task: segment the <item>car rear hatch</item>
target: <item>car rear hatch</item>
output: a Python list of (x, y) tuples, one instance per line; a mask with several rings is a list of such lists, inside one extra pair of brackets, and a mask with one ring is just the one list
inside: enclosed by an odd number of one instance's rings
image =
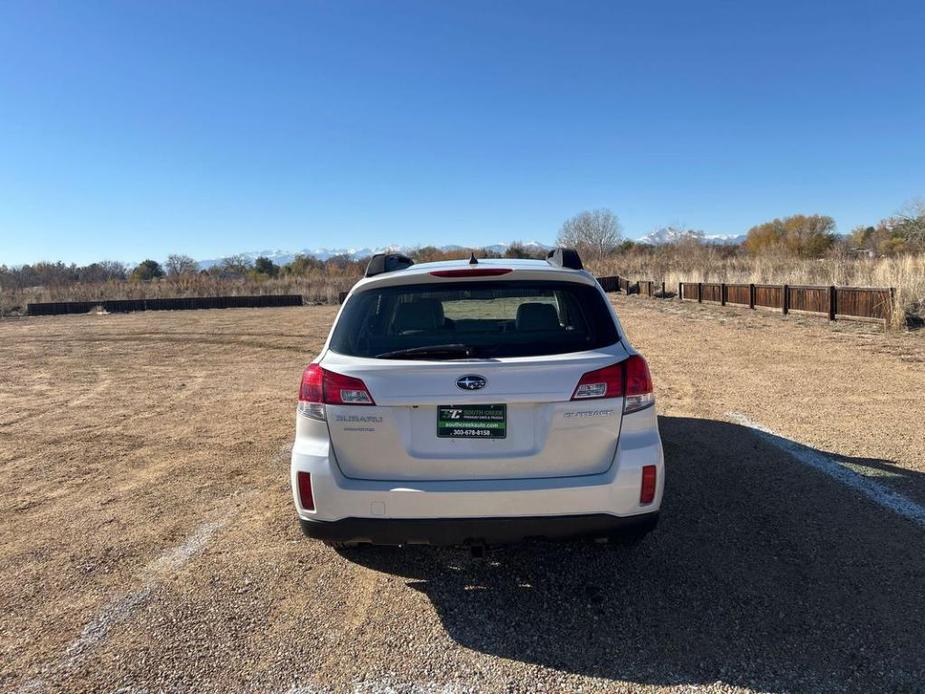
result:
[[(467, 480), (574, 476), (604, 472), (611, 465), (619, 436), (622, 408), (622, 391), (603, 395), (583, 392), (589, 399), (573, 399), (583, 375), (621, 362), (629, 356), (620, 340), (607, 300), (587, 273), (479, 267), (423, 273), (423, 269), (404, 271), (355, 291), (345, 303), (320, 364), (326, 372), (357, 380), (359, 391), (343, 390), (345, 397), (326, 400), (326, 416), (336, 462), (347, 477), (374, 480)], [(329, 388), (337, 396), (339, 386)]]
[[(516, 358), (490, 361), (410, 362), (369, 359), (360, 361), (329, 352), (321, 364), (324, 369), (362, 380), (376, 405), (327, 405), (327, 420), (336, 461), (344, 475), (353, 478), (375, 480), (465, 480), (575, 476), (600, 473), (609, 469), (615, 453), (621, 422), (622, 398), (571, 400), (583, 374), (614, 364), (628, 355), (606, 351), (523, 359)], [(471, 384), (483, 384), (479, 390), (468, 390)]]

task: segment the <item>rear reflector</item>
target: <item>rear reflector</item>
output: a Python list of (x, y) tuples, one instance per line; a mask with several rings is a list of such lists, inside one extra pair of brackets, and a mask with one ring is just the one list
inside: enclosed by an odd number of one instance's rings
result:
[(657, 482), (657, 469), (655, 465), (647, 465), (642, 468), (642, 476), (640, 496), (640, 504), (649, 504), (653, 502), (655, 497)]
[(297, 482), (300, 504), (303, 509), (308, 510), (315, 510), (310, 475), (308, 472), (297, 472)]
[(466, 268), (465, 269), (439, 270), (430, 272), (429, 274), (436, 277), (449, 278), (492, 276), (498, 276), (507, 274), (513, 271), (509, 268)]

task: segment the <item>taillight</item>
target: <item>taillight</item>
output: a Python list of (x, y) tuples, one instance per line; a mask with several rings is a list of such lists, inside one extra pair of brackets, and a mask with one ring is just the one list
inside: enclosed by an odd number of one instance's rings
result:
[(299, 395), (298, 412), (310, 418), (325, 421), (323, 390), (323, 375), (324, 371), (318, 364), (310, 364), (303, 372)]
[(299, 396), (299, 413), (317, 420), (325, 420), (325, 404), (370, 406), (376, 404), (364, 382), (360, 379), (335, 373), (322, 368), (317, 364), (310, 364), (303, 373)]
[(621, 397), (624, 391), (623, 384), (623, 364), (619, 363), (586, 373), (582, 376), (573, 393), (572, 400), (598, 398), (608, 398)]
[(298, 471), (297, 474), (297, 485), (300, 503), (301, 507), (306, 510), (315, 510), (312, 490), (310, 474), (307, 472)]
[(640, 491), (640, 504), (649, 504), (653, 502), (655, 497), (657, 482), (657, 469), (655, 465), (647, 465), (642, 467), (642, 475)]
[(325, 404), (349, 405), (362, 405), (369, 406), (375, 404), (364, 382), (360, 379), (339, 374), (323, 369), (323, 384), (324, 400)]
[(624, 413), (636, 412), (654, 403), (654, 398), (651, 377), (645, 360), (640, 355), (633, 355), (625, 361), (583, 374), (573, 393), (572, 400), (624, 397)]
[(638, 355), (633, 355), (624, 362), (625, 368), (625, 388), (624, 413), (639, 411), (655, 403), (652, 381), (648, 366), (644, 358)]

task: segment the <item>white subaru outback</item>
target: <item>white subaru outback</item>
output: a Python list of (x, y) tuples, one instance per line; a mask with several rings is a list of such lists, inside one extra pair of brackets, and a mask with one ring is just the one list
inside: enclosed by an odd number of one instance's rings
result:
[(656, 525), (664, 484), (663, 456), (649, 371), (645, 361), (629, 344), (607, 296), (573, 250), (558, 249), (546, 260), (477, 260), (416, 264), (401, 254), (379, 254), (371, 260), (365, 276), (348, 294), (320, 355), (303, 371), (290, 473), (294, 500), (304, 534), (334, 544), (423, 544), (484, 546), (534, 538), (578, 537), (639, 539)]

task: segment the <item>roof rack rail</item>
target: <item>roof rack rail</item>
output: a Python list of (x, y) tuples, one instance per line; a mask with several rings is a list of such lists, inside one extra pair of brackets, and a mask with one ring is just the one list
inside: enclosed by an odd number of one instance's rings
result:
[(577, 250), (569, 248), (558, 247), (549, 251), (547, 255), (547, 262), (552, 265), (569, 269), (579, 270), (583, 270), (583, 264)]
[(406, 269), (415, 263), (410, 257), (397, 253), (379, 253), (373, 255), (370, 259), (365, 272), (365, 277), (372, 277), (383, 273), (396, 271)]

